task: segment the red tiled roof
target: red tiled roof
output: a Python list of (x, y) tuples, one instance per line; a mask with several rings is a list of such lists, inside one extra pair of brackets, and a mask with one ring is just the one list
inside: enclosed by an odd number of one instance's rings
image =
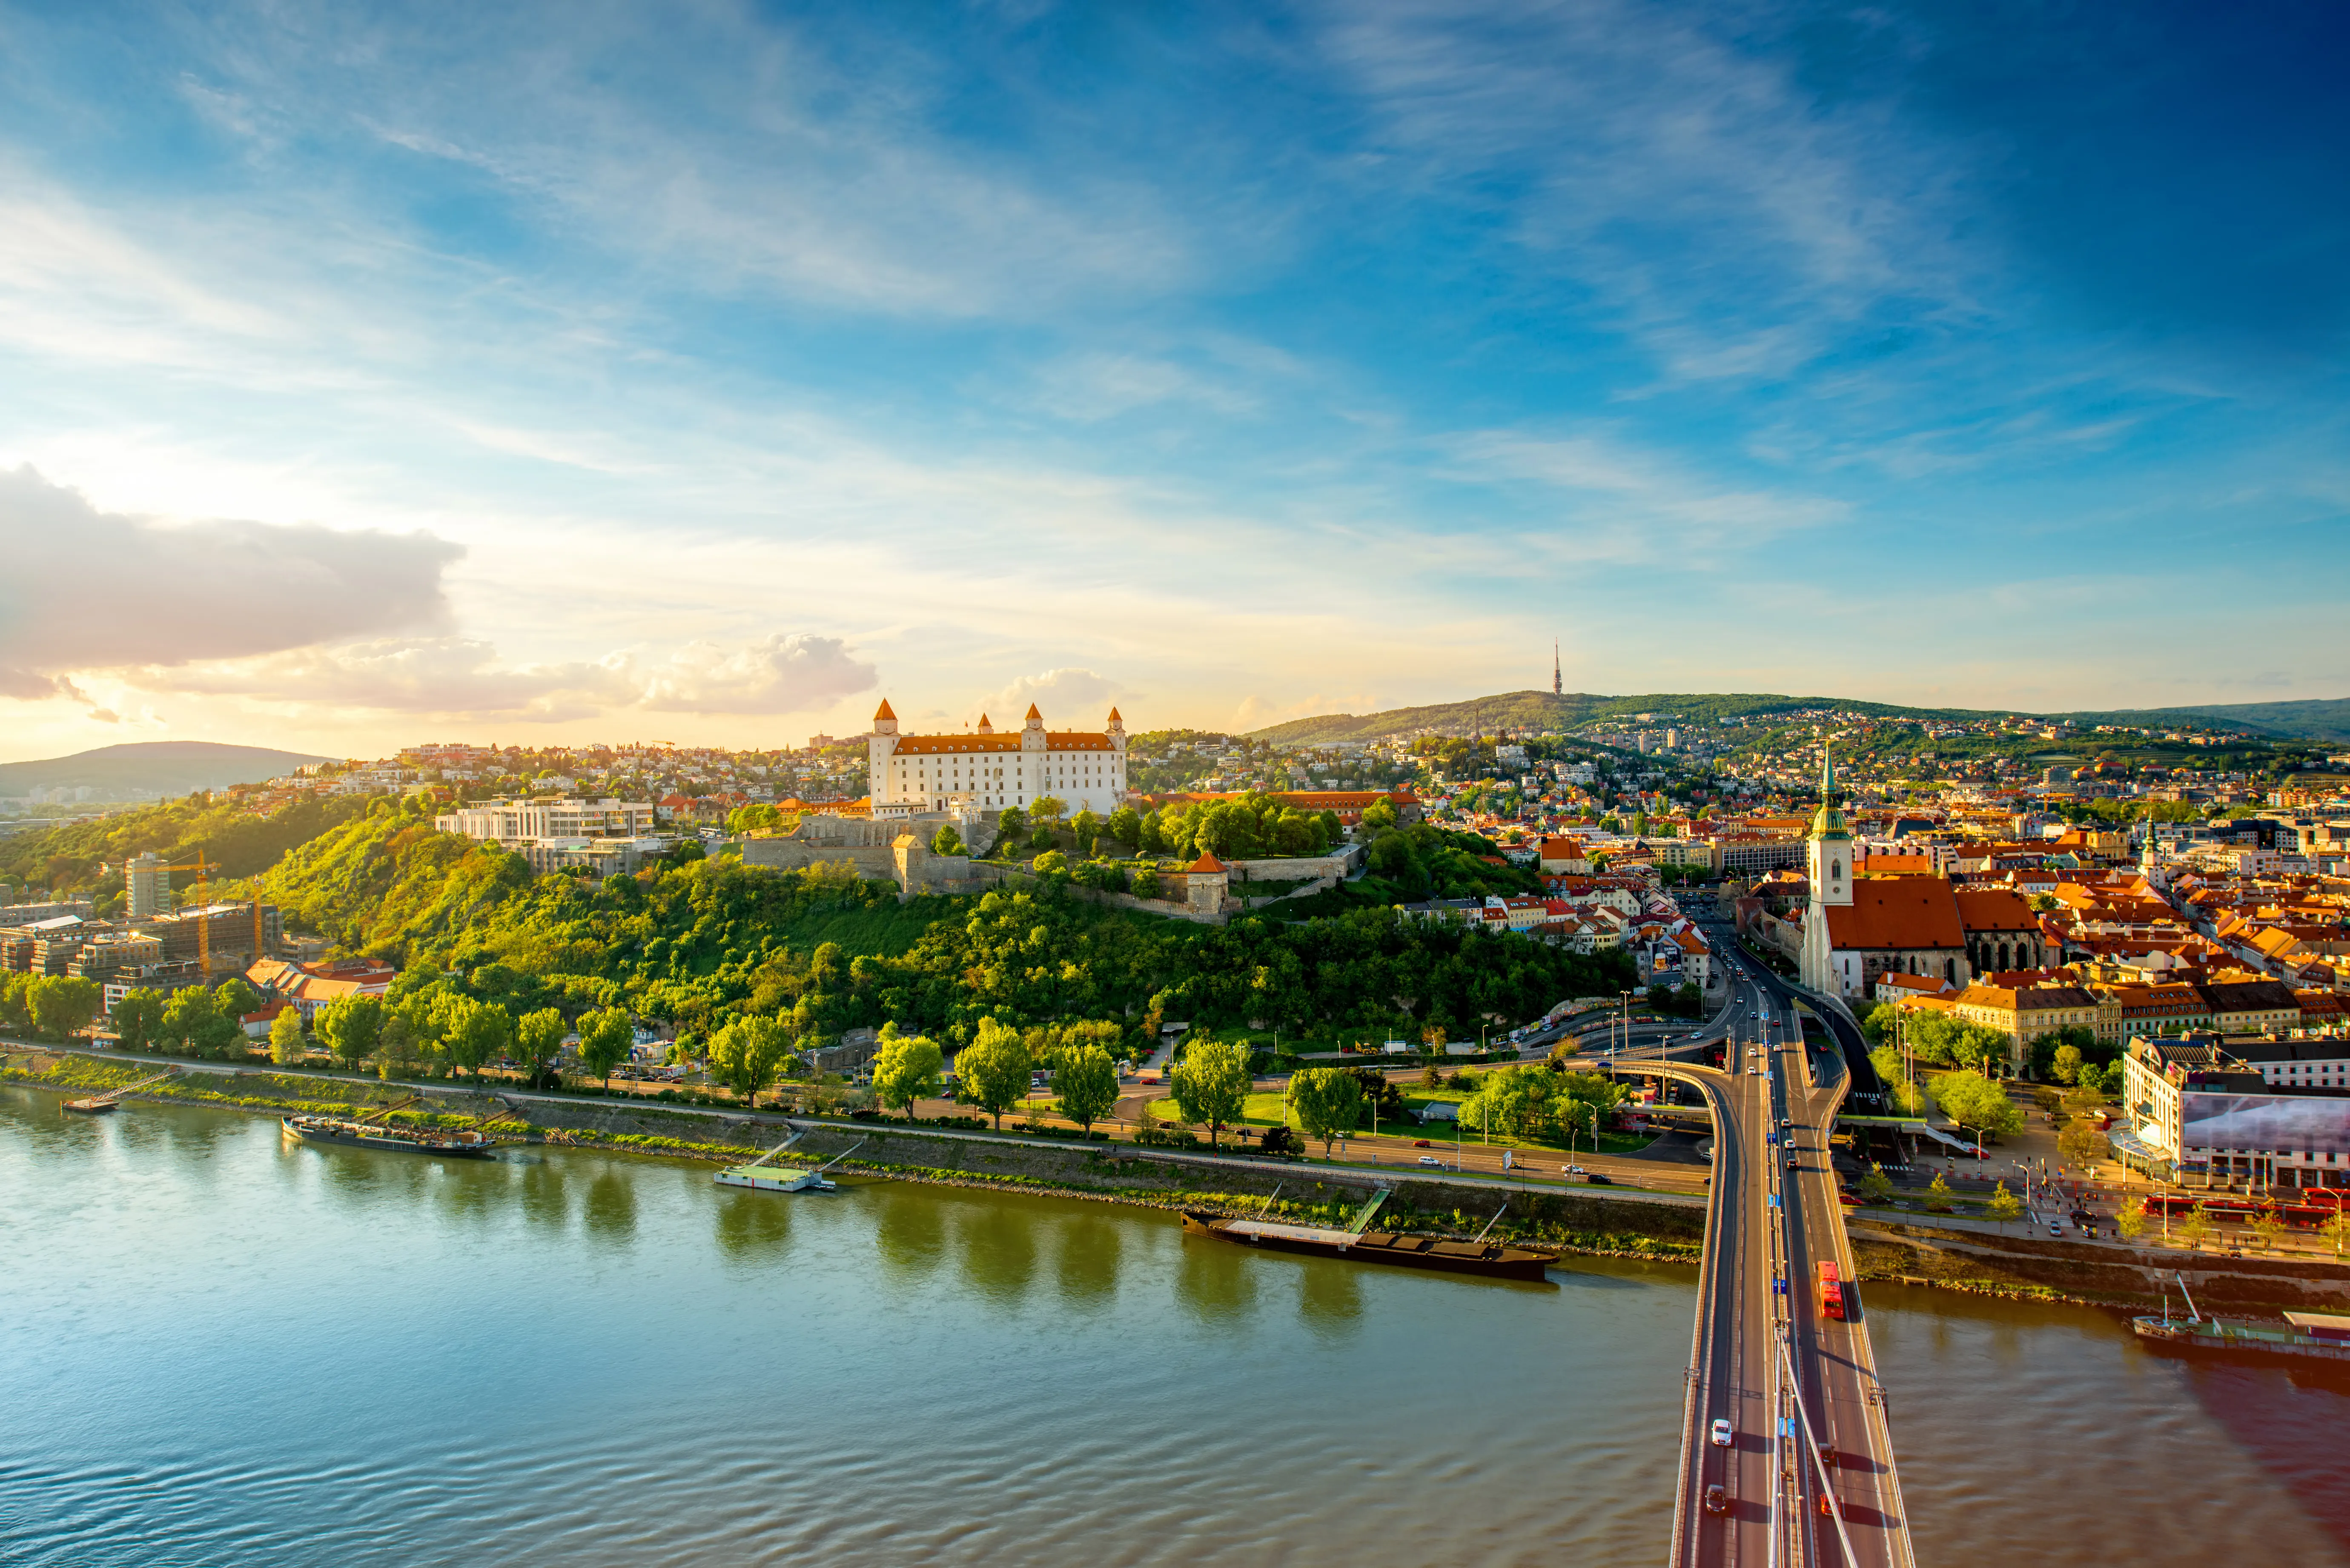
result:
[(1826, 907), (1832, 947), (1844, 950), (1962, 950), (1966, 942), (1949, 881), (1939, 877), (1862, 877), (1853, 884), (1852, 905)]

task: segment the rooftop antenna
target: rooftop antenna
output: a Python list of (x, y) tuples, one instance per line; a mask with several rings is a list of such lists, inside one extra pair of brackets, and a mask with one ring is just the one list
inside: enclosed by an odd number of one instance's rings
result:
[(1563, 696), (1563, 675), (1559, 655), (1559, 645), (1555, 639), (1554, 649), (1554, 696)]

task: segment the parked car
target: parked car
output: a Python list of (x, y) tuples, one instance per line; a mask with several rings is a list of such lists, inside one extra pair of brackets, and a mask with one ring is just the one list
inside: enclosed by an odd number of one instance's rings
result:
[(1434, 1147), (1427, 1138), (1414, 1140), (1412, 1147), (1423, 1148)]
[(1440, 1158), (1432, 1155), (1421, 1155), (1418, 1160), (1418, 1164), (1424, 1167), (1441, 1167), (1441, 1162)]
[(1604, 1174), (1596, 1172), (1591, 1172), (1586, 1177), (1587, 1183), (1595, 1185), (1613, 1185), (1612, 1179)]

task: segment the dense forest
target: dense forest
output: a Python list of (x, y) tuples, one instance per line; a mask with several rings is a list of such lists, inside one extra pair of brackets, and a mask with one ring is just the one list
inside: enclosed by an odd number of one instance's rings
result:
[(263, 881), (294, 923), (402, 965), (401, 992), (452, 990), (522, 1012), (551, 1004), (569, 1015), (612, 1004), (704, 1032), (741, 1014), (778, 1018), (803, 1040), (890, 1021), (962, 1044), (984, 1017), (1020, 1026), (1085, 1018), (1116, 1021), (1139, 1042), (1162, 1018), (1208, 1025), (1278, 1026), (1295, 1034), (1473, 1033), (1479, 1023), (1517, 1023), (1568, 996), (1613, 992), (1631, 983), (1621, 954), (1592, 957), (1455, 926), (1421, 926), (1383, 908), (1298, 923), (1244, 918), (1219, 929), (1104, 908), (1072, 895), (1063, 879), (1045, 876), (1024, 890), (899, 902), (896, 887), (823, 868), (790, 874), (744, 868), (736, 859), (702, 859), (696, 846), (633, 877), (535, 876), (515, 855), (435, 831), (429, 821), (385, 803), (296, 849)]
[[(30, 891), (87, 887), (100, 881), (99, 866), (117, 865), (142, 852), (154, 852), (172, 864), (192, 860), (199, 848), (216, 867), (214, 877), (250, 878), (272, 866), (295, 847), (365, 813), (369, 803), (359, 795), (302, 801), (263, 818), (240, 803), (197, 796), (112, 814), (46, 830), (0, 838), (0, 880)], [(174, 886), (188, 888), (194, 880), (192, 872), (174, 875)], [(120, 897), (120, 877), (112, 878), (106, 896)]]

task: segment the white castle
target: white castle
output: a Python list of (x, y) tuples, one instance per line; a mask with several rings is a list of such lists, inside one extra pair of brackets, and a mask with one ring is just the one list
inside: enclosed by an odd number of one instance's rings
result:
[(1119, 712), (1113, 707), (1103, 732), (1047, 732), (1039, 710), (1032, 703), (1021, 732), (998, 734), (983, 714), (972, 732), (901, 736), (893, 710), (883, 701), (868, 738), (868, 775), (875, 815), (1027, 806), (1041, 795), (1065, 802), (1071, 816), (1082, 809), (1107, 816), (1125, 796), (1127, 736)]

